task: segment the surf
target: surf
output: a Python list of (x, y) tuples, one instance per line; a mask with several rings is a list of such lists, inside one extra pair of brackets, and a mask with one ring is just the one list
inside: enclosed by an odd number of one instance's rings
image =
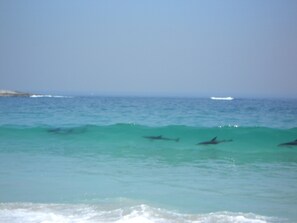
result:
[(234, 100), (234, 98), (232, 97), (211, 97), (212, 100), (228, 100), (226, 101)]
[(145, 204), (141, 204), (134, 206), (125, 206), (115, 207), (115, 204), (107, 206), (99, 205), (77, 204), (58, 204), (8, 203), (0, 203), (0, 222), (9, 222), (11, 223), (26, 222), (36, 223), (41, 222), (82, 222), (89, 223), (94, 222), (125, 223), (155, 223), (159, 222), (168, 223), (183, 223), (196, 222), (205, 223), (209, 222), (218, 223), (222, 222), (231, 223), (269, 223), (279, 222), (283, 220), (279, 218), (263, 216), (251, 213), (231, 212), (227, 212), (227, 211), (197, 214), (188, 214), (150, 206)]
[(34, 94), (29, 96), (31, 97), (29, 98), (72, 98), (70, 96), (66, 96), (56, 95), (44, 95)]

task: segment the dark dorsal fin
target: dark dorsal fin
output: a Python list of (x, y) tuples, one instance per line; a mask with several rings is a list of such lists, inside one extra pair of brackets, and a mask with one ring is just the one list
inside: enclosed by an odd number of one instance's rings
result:
[(212, 142), (216, 140), (217, 136), (215, 137), (211, 140)]

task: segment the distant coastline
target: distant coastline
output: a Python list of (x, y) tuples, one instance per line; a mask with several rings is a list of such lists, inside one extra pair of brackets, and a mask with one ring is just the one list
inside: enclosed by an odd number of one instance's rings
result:
[(25, 92), (14, 91), (10, 90), (0, 90), (0, 97), (29, 97), (33, 95), (33, 94)]

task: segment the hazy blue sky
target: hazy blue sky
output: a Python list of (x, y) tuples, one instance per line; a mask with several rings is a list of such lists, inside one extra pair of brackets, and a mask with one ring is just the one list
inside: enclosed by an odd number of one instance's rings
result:
[(0, 89), (7, 89), (40, 92), (81, 93), (139, 95), (206, 96), (297, 97), (297, 0), (291, 0), (142, 0), (67, 0), (0, 0)]

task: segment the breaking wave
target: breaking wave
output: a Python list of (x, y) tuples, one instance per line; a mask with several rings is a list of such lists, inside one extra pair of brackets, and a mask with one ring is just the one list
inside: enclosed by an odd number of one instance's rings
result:
[(34, 98), (71, 98), (69, 96), (65, 96), (55, 95), (32, 95), (29, 97)]
[(2, 203), (0, 206), (0, 222), (7, 222), (14, 223), (23, 222), (38, 223), (42, 222), (46, 223), (69, 222), (101, 223), (105, 222), (112, 223), (188, 223), (261, 223), (284, 222), (282, 219), (258, 215), (251, 213), (218, 212), (202, 214), (184, 214), (159, 208), (152, 207), (144, 204), (133, 206), (117, 207), (81, 204), (44, 204), (22, 203)]

